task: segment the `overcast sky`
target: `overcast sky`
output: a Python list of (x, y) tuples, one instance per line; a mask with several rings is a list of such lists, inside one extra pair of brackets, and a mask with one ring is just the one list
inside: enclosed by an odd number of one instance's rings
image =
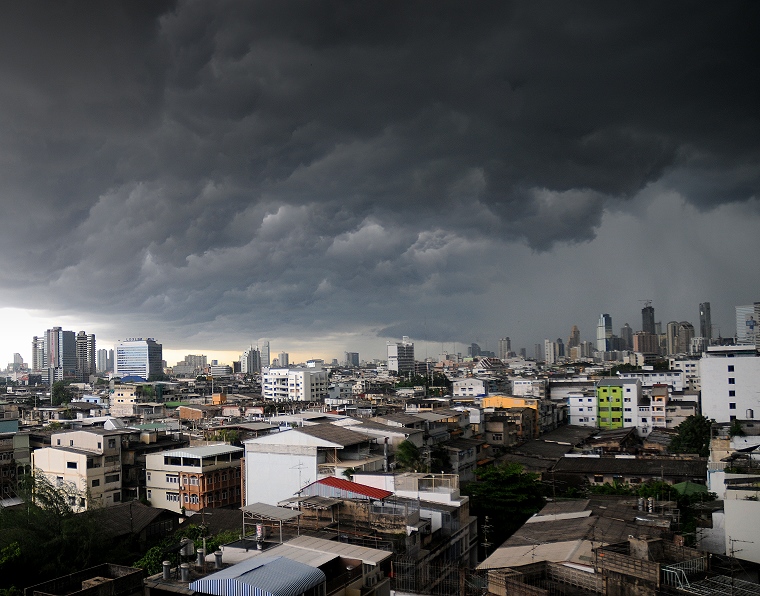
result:
[(657, 321), (690, 320), (698, 327), (698, 303), (710, 300), (715, 325), (723, 336), (734, 335), (733, 306), (760, 300), (760, 91), (759, 2), (722, 2), (281, 2), (14, 2), (0, 7), (0, 251), (1, 361), (4, 365), (16, 350), (29, 360), (31, 336), (55, 325), (96, 333), (101, 348), (125, 337), (150, 336), (176, 352), (237, 353), (262, 338), (298, 357), (340, 357), (347, 349), (368, 358), (384, 356), (385, 341), (408, 335), (431, 355), (475, 341), (495, 351), (499, 337), (511, 336), (514, 349), (567, 335), (574, 323), (590, 341), (600, 312), (611, 313), (615, 332), (626, 322), (640, 330), (642, 299), (652, 299)]

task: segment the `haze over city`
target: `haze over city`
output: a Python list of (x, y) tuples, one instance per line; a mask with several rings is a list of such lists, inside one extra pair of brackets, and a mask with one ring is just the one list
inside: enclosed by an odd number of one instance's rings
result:
[(499, 337), (510, 336), (515, 349), (566, 335), (577, 324), (584, 340), (593, 340), (599, 313), (611, 313), (615, 331), (627, 322), (640, 329), (641, 300), (652, 300), (657, 321), (696, 321), (699, 302), (710, 302), (715, 330), (725, 337), (735, 334), (734, 306), (758, 301), (757, 256), (760, 252), (760, 181), (757, 4), (749, 3), (453, 3), (240, 3), (20, 3), (0, 8), (0, 200), (3, 206), (0, 363), (19, 351), (28, 361), (32, 337), (55, 325), (96, 334), (100, 348), (129, 337), (156, 337), (168, 362), (197, 351), (228, 362), (264, 337), (297, 360), (356, 351), (364, 358), (384, 358), (386, 340), (414, 339), (418, 358), (476, 342), (493, 351)]

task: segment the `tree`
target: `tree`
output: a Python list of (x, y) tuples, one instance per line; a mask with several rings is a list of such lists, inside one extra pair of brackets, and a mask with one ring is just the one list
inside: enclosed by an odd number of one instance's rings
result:
[(702, 457), (709, 457), (711, 433), (711, 426), (714, 421), (701, 415), (690, 416), (676, 428), (677, 434), (671, 440), (669, 446), (669, 450), (674, 453), (695, 453)]
[(418, 447), (408, 440), (401, 442), (396, 450), (395, 459), (398, 468), (409, 470), (417, 470), (422, 468), (421, 453)]
[(541, 509), (545, 502), (543, 494), (544, 490), (536, 474), (524, 472), (519, 464), (510, 463), (504, 465), (482, 468), (477, 471), (477, 481), (469, 483), (462, 488), (463, 493), (471, 497), (471, 510), (478, 518), (481, 528), (487, 515), (492, 530), (489, 534), (489, 539), (494, 545), (498, 546), (524, 523), (532, 515)]
[(51, 390), (51, 402), (54, 407), (65, 403), (69, 403), (72, 399), (73, 395), (71, 390), (64, 381), (57, 381), (53, 383)]

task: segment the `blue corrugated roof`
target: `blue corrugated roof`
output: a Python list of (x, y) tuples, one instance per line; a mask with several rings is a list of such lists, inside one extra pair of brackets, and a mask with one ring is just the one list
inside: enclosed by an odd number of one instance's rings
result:
[(254, 556), (254, 557), (191, 583), (188, 587), (195, 591), (216, 596), (296, 596), (326, 581), (326, 576), (321, 570), (302, 563), (279, 557)]

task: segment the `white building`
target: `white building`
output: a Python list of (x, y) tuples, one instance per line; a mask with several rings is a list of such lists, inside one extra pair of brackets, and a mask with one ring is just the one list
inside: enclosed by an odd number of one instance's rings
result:
[(750, 344), (741, 346), (711, 346), (704, 354), (700, 362), (702, 393), (702, 414), (719, 422), (729, 422), (735, 420), (751, 420), (760, 415), (760, 357), (756, 348)]
[(71, 487), (69, 503), (76, 512), (85, 510), (93, 506), (104, 507), (111, 506), (121, 501), (122, 480), (121, 459), (121, 432), (98, 429), (92, 429), (51, 434), (51, 446), (38, 449), (32, 452), (32, 464), (34, 472), (44, 474), (54, 485)]
[(385, 456), (371, 454), (370, 445), (377, 442), (377, 438), (329, 423), (301, 427), (244, 441), (245, 455), (245, 505), (260, 502), (274, 505), (297, 494), (304, 486), (322, 478), (332, 476), (343, 478), (345, 470), (366, 471), (383, 470)]
[(157, 343), (152, 338), (142, 339), (141, 337), (118, 342), (115, 346), (115, 375), (121, 377), (136, 376), (149, 381), (152, 375), (162, 375), (162, 345)]
[(415, 369), (414, 350), (414, 345), (410, 340), (408, 336), (403, 336), (402, 342), (396, 343), (387, 342), (387, 362), (388, 370), (394, 372), (400, 376), (413, 373)]
[(264, 399), (276, 401), (303, 401), (307, 402), (322, 401), (328, 394), (328, 373), (319, 365), (305, 368), (266, 368), (262, 375), (262, 395)]
[(593, 392), (572, 392), (567, 395), (568, 413), (568, 425), (580, 426), (597, 427), (597, 412), (596, 397)]
[(691, 391), (699, 391), (701, 388), (700, 369), (699, 367), (700, 359), (684, 359), (668, 358), (670, 371), (679, 371), (683, 372), (684, 384), (685, 388)]
[(487, 393), (486, 381), (476, 378), (466, 378), (464, 379), (457, 379), (452, 382), (453, 397), (485, 397)]
[(659, 371), (649, 370), (642, 370), (644, 371), (626, 372), (617, 373), (621, 379), (639, 379), (643, 388), (650, 388), (656, 385), (666, 384), (671, 386), (672, 391), (681, 392), (684, 390), (684, 372), (681, 370)]

